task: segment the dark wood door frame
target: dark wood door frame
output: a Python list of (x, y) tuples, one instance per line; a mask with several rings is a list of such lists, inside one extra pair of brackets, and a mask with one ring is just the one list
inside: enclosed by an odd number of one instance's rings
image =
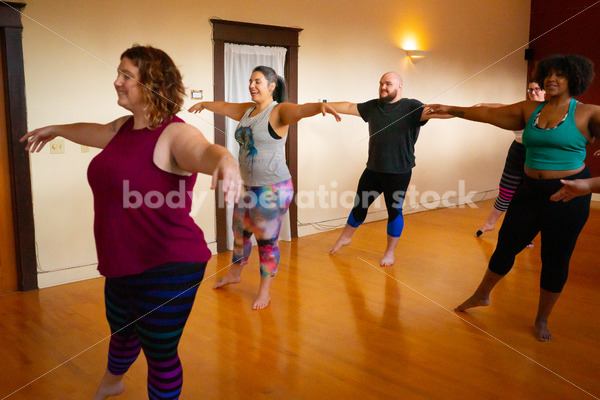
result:
[(22, 28), (20, 11), (26, 6), (22, 3), (7, 2), (0, 4), (0, 49), (4, 56), (6, 112), (7, 120), (8, 143), (11, 184), (17, 265), (19, 280), (19, 290), (30, 290), (38, 288), (36, 259), (35, 238), (29, 156), (19, 139), (27, 132), (27, 122), (22, 37)]
[[(290, 102), (297, 103), (298, 85), (298, 63), (299, 33), (304, 29), (246, 23), (216, 19), (210, 19), (213, 29), (214, 57), (214, 101), (224, 101), (225, 94), (224, 83), (224, 48), (226, 43), (267, 46), (277, 46), (286, 48), (285, 76), (288, 86), (288, 98)], [(297, 168), (298, 164), (297, 155), (298, 144), (297, 133), (297, 124), (292, 124), (289, 129), (286, 147), (286, 157), (289, 170), (297, 193), (298, 189)], [(216, 193), (216, 226), (217, 252), (226, 251), (227, 230), (231, 227), (226, 226), (226, 208), (220, 205), (218, 193)], [(215, 114), (215, 135), (214, 139), (216, 144), (225, 145), (225, 117)], [(291, 226), (291, 236), (294, 238), (298, 236), (297, 222), (297, 207), (296, 202), (292, 201), (289, 210)]]

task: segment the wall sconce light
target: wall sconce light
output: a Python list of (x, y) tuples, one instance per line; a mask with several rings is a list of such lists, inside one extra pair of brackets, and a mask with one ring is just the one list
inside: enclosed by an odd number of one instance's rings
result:
[(412, 62), (414, 65), (422, 60), (427, 56), (428, 52), (424, 50), (405, 50), (405, 51)]

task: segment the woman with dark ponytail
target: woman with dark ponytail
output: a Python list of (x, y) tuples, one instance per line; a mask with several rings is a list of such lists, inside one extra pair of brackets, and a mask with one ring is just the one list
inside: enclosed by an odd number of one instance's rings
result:
[(262, 73), (265, 78), (269, 83), (273, 82), (276, 84), (275, 88), (273, 92), (273, 100), (279, 103), (287, 102), (287, 86), (285, 80), (280, 76), (276, 73), (274, 69), (266, 66), (258, 66), (254, 68), (253, 73), (258, 72)]
[(243, 266), (247, 264), (252, 245), (251, 237), (254, 233), (259, 249), (260, 269), (261, 279), (258, 293), (252, 305), (253, 310), (268, 307), (270, 300), (270, 288), (279, 264), (278, 238), (283, 218), (293, 198), (293, 186), (290, 174), (285, 161), (285, 143), (289, 125), (309, 116), (331, 113), (339, 122), (340, 116), (327, 103), (318, 103), (294, 104), (286, 102), (286, 83), (271, 67), (259, 66), (254, 69), (250, 79), (249, 88), (252, 102), (246, 103), (211, 102), (199, 102), (188, 110), (197, 113), (205, 109), (240, 122), (235, 133), (235, 139), (240, 145), (239, 160), (245, 191), (234, 209), (233, 220), (234, 245), (233, 256), (233, 264), (226, 275), (214, 285), (215, 289), (240, 282)]

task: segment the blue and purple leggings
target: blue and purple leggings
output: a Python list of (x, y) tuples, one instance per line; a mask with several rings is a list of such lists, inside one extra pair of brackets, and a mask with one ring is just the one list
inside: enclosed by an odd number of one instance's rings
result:
[(198, 287), (204, 276), (206, 263), (168, 263), (139, 274), (116, 278), (106, 278), (105, 287), (106, 314), (111, 331), (108, 359), (108, 371), (114, 375), (123, 375), (138, 357), (140, 350), (144, 351), (148, 366), (148, 398), (152, 400), (172, 400), (179, 399), (183, 381), (182, 367), (178, 355), (177, 348), (185, 325), (191, 311)]
[(391, 237), (397, 238), (400, 237), (404, 226), (404, 221), (402, 212), (404, 199), (411, 177), (412, 171), (396, 174), (375, 172), (366, 168), (359, 180), (354, 206), (346, 223), (354, 228), (359, 227), (366, 219), (369, 206), (383, 193), (388, 215), (387, 234)]

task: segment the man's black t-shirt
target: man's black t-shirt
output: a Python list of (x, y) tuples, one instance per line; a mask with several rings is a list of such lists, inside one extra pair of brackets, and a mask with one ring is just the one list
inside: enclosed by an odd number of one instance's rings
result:
[(418, 138), (420, 127), (428, 121), (420, 121), (423, 109), (421, 101), (403, 98), (393, 103), (384, 103), (377, 99), (372, 100), (357, 105), (360, 116), (369, 124), (369, 154), (366, 168), (375, 172), (390, 173), (404, 173), (410, 171), (415, 165), (414, 146)]

